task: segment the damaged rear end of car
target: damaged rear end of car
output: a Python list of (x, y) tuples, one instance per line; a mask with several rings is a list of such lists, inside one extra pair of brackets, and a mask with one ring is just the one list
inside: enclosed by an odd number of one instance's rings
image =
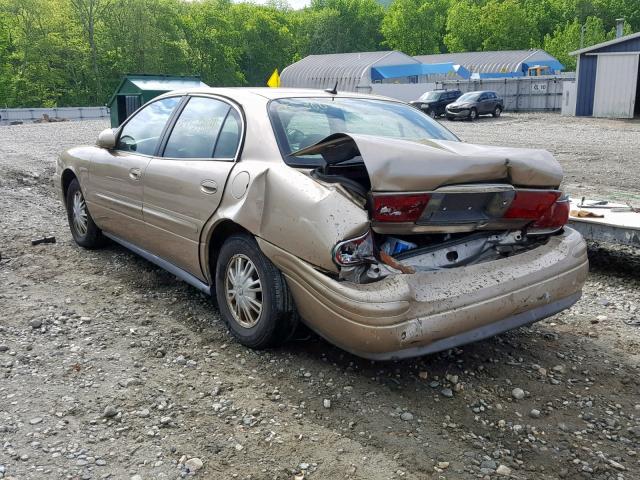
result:
[(335, 134), (315, 145), (296, 152), (295, 156), (321, 155), (325, 163), (311, 172), (312, 177), (328, 184), (338, 184), (351, 193), (369, 213), (370, 229), (358, 237), (343, 240), (334, 246), (333, 258), (340, 271), (340, 279), (361, 283), (373, 282), (394, 273), (411, 273), (455, 268), (513, 256), (536, 247), (561, 230), (568, 220), (569, 202), (558, 189), (563, 174), (556, 161), (546, 151), (510, 149), (476, 146), (449, 141), (432, 141), (421, 143), (362, 135)]
[[(295, 256), (269, 245), (260, 245), (285, 274), (302, 318), (316, 332), (349, 352), (371, 359), (398, 359), (431, 353), (486, 338), (558, 313), (578, 301), (588, 268), (585, 243), (579, 234), (566, 227), (570, 204), (559, 188), (563, 169), (548, 151), (463, 144), (435, 122), (424, 126), (422, 118), (410, 119), (421, 127), (418, 132), (409, 132), (411, 126), (398, 119), (395, 135), (384, 124), (379, 135), (358, 133), (366, 129), (349, 118), (362, 113), (350, 105), (346, 114), (331, 102), (304, 101), (313, 112), (329, 116), (332, 133), (292, 148), (305, 125), (286, 131), (289, 148), (282, 148), (286, 163), (314, 179), (317, 183), (350, 199), (354, 209), (366, 212), (367, 221), (355, 235), (338, 239), (330, 247), (335, 270), (316, 268)], [(342, 126), (352, 127), (343, 133), (338, 128)]]

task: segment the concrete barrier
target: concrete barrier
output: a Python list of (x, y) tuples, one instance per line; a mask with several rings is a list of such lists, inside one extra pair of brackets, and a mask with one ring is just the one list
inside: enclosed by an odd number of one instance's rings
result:
[(12, 122), (17, 121), (21, 121), (25, 123), (29, 123), (42, 118), (45, 113), (51, 118), (63, 118), (72, 121), (100, 119), (109, 117), (109, 109), (106, 107), (61, 107), (57, 108), (27, 108), (5, 109), (0, 109), (0, 125), (7, 125)]

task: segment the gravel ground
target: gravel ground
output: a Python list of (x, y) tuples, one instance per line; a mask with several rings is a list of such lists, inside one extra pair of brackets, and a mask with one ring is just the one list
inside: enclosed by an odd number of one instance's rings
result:
[(606, 198), (640, 205), (640, 190), (638, 186), (638, 153), (640, 149), (640, 120), (625, 121), (578, 117), (564, 117), (557, 114), (540, 113), (518, 114), (506, 113), (498, 119), (483, 116), (477, 122), (443, 120), (443, 124), (452, 130), (463, 140), (474, 143), (520, 147), (541, 148), (551, 151), (561, 163), (565, 173), (564, 188), (572, 197)]
[[(592, 270), (582, 298), (572, 309), (533, 326), (438, 355), (394, 363), (365, 362), (314, 338), (294, 341), (277, 350), (255, 353), (232, 342), (212, 303), (194, 289), (114, 244), (100, 251), (85, 251), (73, 245), (63, 211), (50, 182), (55, 154), (69, 146), (93, 141), (105, 122), (86, 122), (0, 127), (0, 403), (0, 479), (60, 478), (173, 479), (195, 474), (196, 478), (280, 479), (494, 479), (640, 479), (640, 333), (638, 305), (640, 300), (640, 253), (603, 246), (591, 246)], [(445, 123), (467, 141), (546, 147), (558, 156), (567, 173), (566, 188), (572, 193), (638, 199), (638, 169), (631, 166), (640, 145), (640, 123), (566, 119), (553, 115), (509, 115), (497, 120)], [(58, 243), (31, 247), (30, 238), (54, 234)]]

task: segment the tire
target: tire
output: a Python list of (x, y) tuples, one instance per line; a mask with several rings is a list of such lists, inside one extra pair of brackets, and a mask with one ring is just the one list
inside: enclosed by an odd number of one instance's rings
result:
[(476, 120), (478, 117), (478, 113), (476, 108), (472, 108), (470, 111), (469, 116), (469, 120), (472, 121)]
[[(298, 318), (292, 298), (283, 275), (260, 250), (254, 238), (246, 234), (236, 234), (226, 240), (219, 252), (215, 274), (216, 296), (221, 315), (234, 337), (242, 344), (253, 349), (262, 349), (279, 345), (285, 342), (293, 335), (298, 323)], [(245, 279), (241, 275), (243, 271), (248, 272)], [(236, 281), (234, 286), (234, 272)]]
[(95, 224), (90, 214), (81, 189), (78, 180), (75, 179), (71, 181), (66, 194), (66, 205), (68, 221), (72, 236), (78, 245), (88, 249), (93, 249), (101, 247), (105, 244), (105, 238), (102, 234), (101, 230)]
[(436, 110), (431, 109), (428, 111), (428, 115), (433, 119), (435, 119), (437, 116), (436, 112), (434, 111)]
[(492, 115), (495, 119), (496, 118), (500, 117), (502, 110), (502, 108), (499, 104), (498, 107), (497, 105), (492, 113)]
[(454, 117), (452, 116), (447, 115), (447, 120), (452, 121), (454, 120)]

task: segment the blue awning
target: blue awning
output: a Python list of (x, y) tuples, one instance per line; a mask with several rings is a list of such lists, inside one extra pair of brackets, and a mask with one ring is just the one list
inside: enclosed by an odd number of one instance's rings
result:
[(464, 67), (450, 63), (430, 64), (424, 64), (420, 63), (400, 65), (379, 66), (371, 68), (371, 78), (373, 81), (386, 79), (425, 75), (445, 75), (449, 74), (465, 79), (469, 78), (469, 73)]

